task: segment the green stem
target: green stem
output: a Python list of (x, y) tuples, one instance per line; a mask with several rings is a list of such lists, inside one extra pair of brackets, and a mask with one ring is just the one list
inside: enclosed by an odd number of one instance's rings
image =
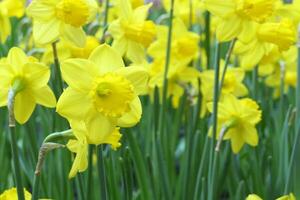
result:
[(100, 40), (101, 43), (104, 43), (105, 41), (105, 34), (108, 28), (108, 23), (109, 7), (109, 0), (106, 0), (105, 3), (104, 17), (103, 24), (103, 29), (102, 38)]
[(59, 140), (68, 139), (73, 139), (75, 138), (73, 134), (73, 131), (70, 129), (68, 129), (68, 130), (60, 132), (56, 132), (49, 135), (44, 139), (43, 143), (52, 142), (61, 141)]
[(220, 45), (218, 42), (216, 46), (215, 63), (215, 68), (214, 87), (214, 93), (213, 104), (212, 123), (212, 136), (210, 153), (209, 166), (209, 177), (208, 182), (209, 180), (209, 185), (208, 200), (212, 200), (213, 199), (214, 185), (214, 177), (215, 171), (213, 168), (216, 162), (214, 157), (215, 140), (217, 133), (217, 122), (218, 108), (219, 90), (218, 92), (219, 84), (219, 77), (220, 69), (219, 71), (220, 65)]
[(86, 194), (86, 199), (92, 199), (92, 198), (91, 194), (92, 196), (93, 176), (93, 148), (94, 150), (93, 145), (90, 145), (89, 149), (88, 168), (88, 177), (86, 189), (87, 193)]
[(73, 139), (74, 137), (72, 130), (65, 130), (67, 131), (53, 133), (47, 136), (44, 140), (42, 144), (39, 152), (39, 156), (35, 171), (33, 185), (32, 200), (37, 200), (39, 195), (40, 182), (40, 178), (42, 166), (44, 162), (45, 157), (47, 153), (48, 152), (54, 149), (59, 148), (65, 146), (60, 144), (52, 143), (63, 139)]
[(298, 54), (297, 73), (297, 77), (296, 96), (296, 107), (295, 126), (295, 138), (291, 156), (289, 165), (288, 170), (285, 188), (284, 190), (284, 194), (288, 194), (290, 185), (290, 181), (293, 169), (294, 163), (294, 162), (296, 159), (296, 152), (299, 152), (300, 134), (299, 135), (300, 129), (300, 26), (299, 24), (298, 31)]
[(235, 44), (237, 40), (236, 38), (231, 41), (231, 42), (225, 58), (225, 61), (223, 70), (219, 86), (219, 95), (221, 95), (222, 88), (225, 78), (226, 73), (230, 60), (230, 58), (232, 54)]
[(53, 42), (52, 45), (53, 54), (55, 70), (55, 80), (56, 80), (55, 82), (58, 86), (58, 92), (56, 94), (57, 99), (62, 93), (64, 88), (64, 83), (62, 79), (60, 68), (60, 66), (57, 50), (56, 42)]
[(103, 147), (101, 144), (98, 148), (97, 146), (98, 153), (98, 157), (97, 161), (99, 177), (100, 188), (101, 196), (101, 200), (105, 200), (108, 199), (107, 190), (106, 177), (105, 172), (105, 168), (103, 154)]
[(171, 56), (171, 51), (172, 33), (173, 25), (174, 1), (176, 0), (171, 0), (170, 14), (168, 34), (167, 43), (166, 56), (164, 73), (163, 80), (163, 90), (162, 103), (162, 107), (160, 113), (160, 126), (159, 130), (161, 135), (163, 131), (165, 123), (165, 118), (167, 103), (167, 97), (168, 81), (168, 77), (167, 79), (170, 62)]
[(282, 123), (281, 125), (280, 123), (280, 127), (283, 123), (284, 111), (284, 89), (285, 85), (284, 81), (285, 75), (285, 63), (281, 62), (280, 65), (280, 105), (279, 110), (280, 108), (279, 112), (280, 110), (279, 118), (280, 116), (279, 120), (281, 124)]
[(205, 49), (207, 60), (207, 69), (211, 68), (210, 59), (210, 13), (207, 11), (205, 14), (205, 42), (204, 46), (205, 44)]
[(17, 145), (16, 132), (15, 122), (14, 111), (14, 104), (16, 93), (13, 89), (9, 90), (8, 98), (8, 102), (9, 122), (9, 132), (11, 143), (11, 148), (13, 160), (14, 177), (15, 177), (17, 189), (18, 199), (20, 200), (24, 200), (24, 192), (22, 182), (21, 172), (20, 167), (18, 149)]

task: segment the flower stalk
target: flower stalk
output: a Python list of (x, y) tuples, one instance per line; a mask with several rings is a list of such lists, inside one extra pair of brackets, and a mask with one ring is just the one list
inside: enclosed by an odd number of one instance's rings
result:
[(53, 42), (52, 45), (53, 55), (55, 71), (55, 77), (56, 81), (55, 81), (58, 86), (58, 91), (56, 95), (57, 95), (58, 98), (60, 94), (62, 94), (64, 88), (64, 84), (62, 78), (60, 69), (60, 65), (57, 51), (57, 45), (56, 47), (57, 42)]
[(66, 139), (73, 139), (74, 137), (72, 130), (67, 130), (62, 132), (53, 133), (47, 136), (44, 140), (40, 148), (39, 152), (38, 161), (36, 167), (34, 176), (33, 185), (32, 200), (37, 200), (39, 195), (40, 177), (43, 164), (47, 153), (55, 149), (64, 147), (66, 146), (58, 143), (53, 143), (59, 140)]
[(288, 169), (287, 177), (285, 185), (284, 194), (288, 194), (289, 193), (290, 185), (291, 178), (295, 161), (297, 160), (296, 155), (298, 153), (295, 153), (299, 150), (300, 136), (299, 138), (300, 132), (300, 107), (300, 24), (298, 27), (298, 44), (297, 42), (298, 54), (297, 72), (297, 76), (296, 95), (296, 104), (295, 123), (295, 138), (293, 146), (292, 152)]
[(16, 126), (14, 113), (14, 109), (15, 97), (17, 93), (15, 89), (10, 89), (8, 95), (8, 104), (7, 104), (9, 116), (9, 132), (11, 143), (11, 148), (13, 160), (13, 164), (14, 174), (16, 182), (18, 198), (20, 200), (24, 200), (24, 193), (22, 181), (20, 166), (19, 160), (19, 156), (17, 144), (16, 133)]
[(168, 78), (167, 79), (168, 74), (171, 57), (171, 52), (172, 34), (173, 25), (174, 7), (174, 1), (176, 0), (171, 0), (170, 14), (169, 23), (168, 28), (169, 26), (168, 33), (167, 43), (166, 56), (164, 72), (163, 81), (162, 107), (160, 113), (160, 127), (159, 129), (161, 135), (163, 131), (165, 123), (165, 116), (167, 104), (167, 100)]

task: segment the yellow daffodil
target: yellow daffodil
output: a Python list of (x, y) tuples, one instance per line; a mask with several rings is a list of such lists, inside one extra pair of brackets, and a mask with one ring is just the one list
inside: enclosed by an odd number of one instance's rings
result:
[(40, 44), (46, 44), (51, 43), (59, 39), (60, 37), (75, 44), (80, 47), (84, 46), (86, 41), (86, 37), (85, 33), (82, 28), (82, 26), (93, 20), (96, 14), (97, 10), (97, 4), (95, 0), (33, 0), (27, 9), (27, 14), (33, 18), (33, 35), (36, 42)]
[[(186, 66), (188, 65), (183, 65), (178, 62), (173, 63), (173, 61), (171, 61), (171, 62), (167, 77), (168, 81), (168, 92), (167, 96), (172, 98), (172, 102), (174, 107), (177, 108), (179, 104), (180, 97), (184, 94), (185, 89), (189, 88), (189, 83), (191, 83), (195, 85), (193, 86), (197, 86), (197, 78), (199, 77), (200, 73), (194, 68)], [(151, 77), (149, 81), (149, 86), (151, 90), (152, 94), (155, 87), (162, 89), (163, 85), (163, 81), (165, 64), (165, 60), (163, 59), (158, 59), (160, 60), (155, 60), (150, 66), (149, 73)]]
[(27, 56), (21, 49), (14, 47), (9, 52), (7, 58), (5, 62), (0, 64), (0, 106), (3, 106), (7, 105), (8, 93), (10, 89), (14, 90), (16, 94), (15, 100), (14, 111), (15, 117), (18, 122), (22, 124), (28, 120), (32, 113), (34, 109), (36, 104), (40, 104), (47, 107), (55, 107), (56, 103), (56, 100), (54, 95), (47, 83), (50, 77), (50, 69), (45, 65), (37, 62), (33, 59)]
[[(195, 33), (188, 31), (184, 24), (182, 20), (178, 18), (173, 20), (173, 29), (171, 47), (171, 57), (182, 63), (188, 63), (197, 56), (198, 48), (199, 36)], [(148, 54), (152, 57), (156, 59), (160, 59), (165, 58), (166, 54), (165, 50), (167, 47), (167, 36), (168, 30), (166, 26), (157, 26), (158, 34), (158, 38), (155, 42), (151, 44), (148, 50)]]
[[(222, 92), (221, 95), (227, 94), (231, 94), (237, 97), (242, 97), (247, 95), (248, 94), (248, 90), (244, 84), (243, 85), (244, 76), (245, 78), (245, 73), (243, 69), (239, 68), (228, 67), (224, 79), (221, 92)], [(202, 107), (201, 114), (201, 118), (205, 116), (207, 110), (205, 105), (209, 102), (213, 100), (214, 77), (214, 70), (206, 70), (202, 72), (201, 73), (200, 75), (201, 79), (201, 83), (202, 103)], [(219, 74), (223, 74), (224, 68), (224, 61), (222, 60), (220, 64), (221, 69)], [(220, 75), (220, 79), (221, 81), (221, 77)]]
[[(264, 56), (268, 56), (273, 50), (275, 45), (282, 51), (288, 50), (295, 43), (296, 39), (296, 30), (292, 24), (289, 20), (283, 20), (278, 23), (272, 23), (256, 24), (255, 31), (251, 37), (246, 36), (253, 39), (248, 43), (244, 43), (243, 40), (237, 42), (235, 47), (234, 52), (241, 55), (241, 67), (247, 70), (251, 70), (261, 61)], [(248, 34), (251, 35), (251, 33)]]
[(261, 200), (263, 199), (259, 197), (259, 196), (255, 194), (251, 194), (247, 196), (246, 200)]
[[(9, 189), (3, 192), (0, 196), (0, 200), (18, 200), (18, 197), (16, 188), (13, 188)], [(31, 195), (24, 187), (24, 194), (25, 200), (31, 200)]]
[(217, 27), (216, 31), (217, 39), (220, 41), (229, 41), (241, 35), (246, 38), (253, 26), (253, 22), (262, 23), (267, 19), (272, 16), (275, 11), (276, 5), (277, 0), (244, 0), (240, 1), (234, 0), (222, 0), (224, 1), (216, 0), (203, 0), (204, 5), (207, 10), (220, 18)]
[[(63, 61), (69, 58), (88, 58), (91, 53), (94, 49), (100, 45), (100, 44), (96, 37), (91, 36), (87, 36), (86, 45), (82, 48), (78, 47), (63, 40), (57, 43), (57, 53), (60, 60), (61, 61)], [(46, 48), (41, 60), (45, 63), (48, 64), (53, 63), (54, 60), (53, 55), (53, 50), (50, 46)]]
[(292, 2), (288, 3), (288, 4), (283, 1), (277, 1), (276, 10), (275, 16), (278, 18), (278, 17), (282, 18), (286, 18), (291, 19), (294, 23), (295, 25), (299, 25), (298, 24), (300, 20), (300, 1), (298, 0), (293, 0)]
[(11, 27), (9, 19), (9, 17), (14, 17), (12, 16), (18, 17), (22, 17), (24, 14), (25, 5), (23, 0), (4, 0), (0, 2), (0, 25), (1, 29), (0, 34), (0, 42), (4, 42), (10, 34), (11, 32)]
[(57, 107), (57, 112), (67, 118), (85, 122), (89, 132), (91, 135), (102, 134), (104, 137), (112, 132), (115, 128), (115, 126), (126, 127), (134, 126), (140, 119), (142, 111), (140, 100), (137, 95), (144, 91), (147, 83), (148, 75), (144, 69), (135, 67), (125, 67), (122, 58), (114, 49), (107, 45), (101, 45), (92, 52), (88, 60), (84, 59), (70, 59), (62, 62), (61, 69), (64, 80), (68, 83), (69, 87), (65, 90), (59, 100)]
[(293, 193), (289, 193), (291, 194), (287, 195), (277, 198), (276, 200), (296, 200), (296, 198)]
[[(189, 23), (195, 24), (194, 23), (199, 21), (202, 17), (202, 8), (203, 6), (200, 1), (194, 1), (180, 0), (176, 0), (174, 3), (174, 11), (175, 17), (178, 17), (182, 19), (184, 23), (185, 23), (188, 27)], [(169, 11), (171, 2), (170, 0), (163, 0), (162, 2), (164, 7), (166, 11)]]
[[(231, 139), (231, 147), (234, 153), (238, 153), (241, 149), (245, 143), (246, 143), (252, 146), (257, 146), (259, 138), (255, 126), (261, 119), (261, 112), (256, 102), (248, 98), (241, 99), (237, 99), (234, 95), (224, 95), (222, 99), (218, 104), (218, 112), (217, 121), (218, 125), (217, 130), (217, 140), (219, 137), (220, 131), (225, 127), (229, 127), (223, 138), (225, 140)], [(212, 103), (209, 103), (208, 106), (209, 111), (212, 112)]]
[(144, 59), (146, 51), (145, 50), (154, 40), (156, 35), (156, 31), (155, 24), (151, 21), (146, 19), (149, 9), (152, 5), (151, 3), (137, 8), (133, 10), (129, 0), (119, 0), (119, 7), (120, 17), (116, 20), (111, 23), (108, 30), (110, 32), (114, 39), (112, 46), (122, 55), (126, 55), (130, 60), (136, 63), (138, 62), (142, 62)]
[[(295, 195), (294, 197), (293, 193), (289, 193), (291, 194), (287, 195), (274, 199), (277, 200), (296, 200)], [(259, 195), (253, 194), (251, 194), (247, 196), (246, 200), (264, 200), (258, 196)]]
[(85, 123), (82, 121), (72, 121), (71, 119), (71, 126), (74, 136), (75, 134), (76, 139), (72, 139), (67, 143), (67, 147), (71, 152), (76, 153), (76, 156), (73, 162), (73, 164), (69, 174), (69, 178), (75, 177), (78, 172), (82, 172), (86, 170), (88, 166), (88, 144), (97, 144), (95, 145), (104, 144), (110, 144), (114, 150), (122, 145), (119, 142), (121, 135), (119, 132), (119, 128), (115, 128), (113, 132), (105, 137), (101, 137), (101, 132), (99, 131), (97, 135), (90, 135), (87, 128), (86, 127)]

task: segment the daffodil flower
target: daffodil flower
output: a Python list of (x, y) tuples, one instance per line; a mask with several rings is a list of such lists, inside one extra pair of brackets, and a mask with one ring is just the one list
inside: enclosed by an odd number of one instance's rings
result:
[(241, 35), (244, 38), (248, 38), (245, 40), (249, 41), (248, 35), (253, 29), (253, 22), (262, 23), (272, 16), (274, 14), (277, 0), (224, 0), (222, 1), (218, 0), (203, 0), (204, 5), (207, 10), (219, 18), (216, 30), (216, 36), (219, 41), (229, 41)]
[(251, 70), (262, 60), (264, 56), (268, 56), (273, 50), (276, 45), (280, 51), (285, 51), (289, 49), (292, 45), (296, 43), (296, 30), (292, 22), (286, 19), (284, 19), (279, 22), (275, 23), (268, 22), (263, 24), (256, 24), (254, 30), (255, 28), (255, 33), (250, 33), (247, 37), (251, 37), (251, 41), (247, 43), (244, 43), (242, 37), (241, 38), (242, 40), (237, 42), (233, 52), (241, 56), (241, 67), (247, 70)]
[[(10, 188), (12, 189), (5, 190), (0, 196), (0, 200), (18, 200), (17, 189), (15, 188)], [(25, 200), (31, 200), (32, 196), (24, 187), (24, 194)]]
[(94, 19), (97, 11), (97, 4), (95, 0), (33, 0), (30, 4), (27, 9), (27, 14), (33, 18), (33, 36), (36, 42), (43, 45), (54, 42), (60, 38), (64, 38), (66, 40), (71, 42), (80, 47), (84, 47), (86, 41), (86, 37), (85, 33), (81, 27)]
[(105, 44), (98, 47), (93, 51), (88, 59), (70, 59), (63, 62), (61, 68), (63, 77), (69, 86), (63, 93), (58, 102), (57, 108), (57, 112), (68, 119), (73, 119), (85, 122), (89, 133), (92, 135), (99, 135), (99, 137), (105, 137), (115, 129), (115, 126), (126, 127), (134, 126), (140, 119), (142, 111), (141, 104), (138, 95), (145, 91), (146, 86), (148, 79), (148, 74), (144, 69), (136, 67), (125, 67), (121, 56), (112, 48)]
[(4, 42), (10, 34), (11, 32), (11, 27), (9, 18), (14, 16), (17, 17), (21, 17), (24, 15), (25, 5), (23, 0), (4, 0), (0, 2), (0, 25), (1, 29), (0, 34), (0, 42)]
[[(218, 123), (217, 132), (217, 137), (218, 139), (222, 128), (228, 127), (228, 131), (225, 134), (223, 140), (231, 140), (231, 146), (234, 153), (238, 153), (241, 149), (245, 143), (246, 143), (252, 146), (257, 146), (259, 138), (255, 126), (261, 119), (261, 112), (256, 102), (248, 98), (241, 99), (237, 99), (234, 95), (224, 95), (221, 102), (218, 103), (218, 113), (217, 120), (218, 118), (217, 125)], [(212, 112), (212, 103), (209, 103), (208, 106), (209, 111)], [(210, 133), (211, 136), (211, 130)]]
[[(195, 33), (188, 31), (182, 20), (178, 18), (173, 20), (173, 27), (171, 47), (172, 51), (171, 52), (171, 58), (175, 59), (179, 62), (187, 64), (196, 57), (198, 52), (198, 48), (199, 36)], [(148, 49), (148, 53), (152, 58), (158, 59), (165, 58), (166, 54), (165, 50), (167, 47), (167, 35), (168, 31), (167, 26), (157, 26), (158, 37), (156, 41), (152, 43)]]
[[(294, 197), (293, 193), (288, 194), (290, 195), (285, 195), (281, 197), (274, 199), (277, 200), (296, 200), (295, 195)], [(264, 200), (257, 195), (255, 194), (251, 194), (247, 196), (246, 200)]]
[[(70, 120), (73, 133), (75, 135), (76, 139), (69, 140), (68, 144), (67, 142), (67, 147), (71, 152), (76, 153), (76, 156), (73, 162), (72, 168), (71, 169), (69, 173), (69, 178), (75, 177), (78, 172), (82, 172), (86, 170), (88, 166), (88, 144), (97, 144), (95, 145), (104, 144), (110, 144), (113, 150), (121, 146), (120, 142), (119, 141), (121, 137), (121, 135), (119, 132), (119, 128), (115, 128), (113, 132), (105, 137), (101, 138), (100, 136), (100, 138), (96, 135), (91, 135), (88, 131), (84, 122), (82, 121), (74, 121)], [(100, 130), (98, 135), (102, 135), (101, 134)]]
[[(185, 89), (189, 88), (189, 84), (192, 84), (196, 88), (200, 74), (198, 70), (176, 61), (172, 58), (171, 62), (167, 77), (168, 81), (168, 85), (167, 96), (172, 98), (172, 103), (173, 107), (177, 108), (179, 104), (180, 99), (184, 94)], [(149, 85), (150, 89), (150, 94), (153, 94), (154, 88), (157, 87), (161, 90), (159, 91), (162, 92), (163, 82), (165, 63), (165, 59), (158, 59), (151, 63), (149, 71), (150, 76)]]
[(31, 61), (34, 59), (27, 57), (25, 53), (19, 48), (13, 47), (9, 52), (6, 60), (0, 63), (0, 106), (6, 106), (8, 97), (9, 90), (13, 89), (16, 93), (15, 100), (14, 111), (15, 117), (18, 122), (22, 124), (26, 122), (29, 118), (34, 110), (36, 103), (50, 108), (55, 107), (56, 103), (55, 97), (51, 89), (47, 84), (49, 80), (50, 76), (50, 71), (49, 67), (43, 64), (37, 62)]
[(142, 62), (145, 56), (146, 51), (144, 50), (154, 41), (156, 34), (156, 29), (155, 24), (151, 21), (146, 19), (149, 9), (152, 5), (151, 3), (137, 8), (133, 10), (129, 0), (120, 0), (118, 5), (119, 7), (120, 17), (116, 20), (111, 23), (108, 30), (112, 35), (114, 39), (112, 46), (122, 55), (126, 55), (129, 59), (136, 63)]

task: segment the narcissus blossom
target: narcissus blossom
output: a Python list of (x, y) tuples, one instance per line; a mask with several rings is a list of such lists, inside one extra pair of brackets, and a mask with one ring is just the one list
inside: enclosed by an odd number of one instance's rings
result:
[(130, 127), (139, 122), (142, 111), (141, 103), (139, 99), (138, 95), (144, 92), (148, 79), (148, 74), (144, 69), (136, 67), (125, 67), (122, 58), (114, 49), (105, 44), (98, 47), (93, 51), (88, 59), (70, 59), (62, 62), (61, 69), (64, 80), (68, 83), (69, 87), (65, 90), (58, 101), (57, 110), (58, 113), (70, 120), (84, 121), (90, 135), (97, 135), (101, 138), (105, 138), (114, 131), (116, 126), (123, 127)]
[[(198, 34), (188, 31), (182, 20), (179, 18), (173, 19), (173, 29), (171, 47), (171, 58), (175, 59), (181, 63), (188, 63), (197, 56), (198, 50), (198, 46), (199, 38)], [(167, 26), (157, 26), (158, 35), (158, 39), (149, 46), (148, 53), (152, 58), (159, 59), (165, 58), (166, 54), (165, 50), (167, 47), (167, 38), (168, 30)]]
[(22, 17), (24, 14), (25, 5), (23, 0), (4, 0), (0, 2), (0, 25), (1, 29), (0, 34), (0, 42), (4, 42), (11, 33), (11, 26), (9, 18), (12, 17)]
[[(256, 102), (248, 98), (241, 99), (237, 99), (234, 95), (224, 95), (222, 99), (218, 104), (218, 108), (217, 125), (218, 123), (217, 132), (217, 140), (222, 128), (228, 127), (228, 129), (224, 136), (224, 140), (230, 140), (232, 149), (234, 153), (238, 153), (241, 149), (245, 143), (246, 143), (252, 146), (257, 146), (259, 138), (255, 127), (257, 123), (261, 121), (261, 112)], [(209, 103), (208, 106), (209, 111), (212, 112), (212, 103)]]
[(264, 56), (268, 56), (273, 50), (276, 45), (280, 51), (285, 51), (289, 49), (296, 41), (296, 30), (293, 24), (288, 20), (283, 20), (276, 23), (272, 23), (268, 22), (263, 24), (256, 24), (252, 32), (250, 30), (247, 37), (251, 39), (247, 42), (243, 42), (247, 40), (241, 36), (241, 40), (237, 42), (235, 47), (234, 52), (241, 55), (241, 67), (247, 70), (251, 70), (261, 61)]
[(82, 48), (85, 45), (86, 39), (85, 33), (81, 27), (94, 19), (97, 11), (97, 4), (95, 0), (33, 0), (30, 4), (27, 9), (27, 14), (33, 18), (33, 34), (35, 41), (39, 44), (46, 44), (51, 43), (59, 39), (60, 37), (73, 43)]
[(120, 17), (116, 20), (111, 23), (108, 30), (112, 35), (114, 39), (112, 46), (122, 55), (126, 55), (129, 59), (136, 63), (138, 62), (142, 62), (145, 56), (146, 51), (144, 50), (154, 41), (156, 34), (156, 29), (155, 24), (151, 21), (146, 19), (149, 9), (152, 5), (151, 3), (146, 5), (140, 6), (133, 10), (129, 0), (120, 0), (118, 3)]
[(248, 34), (253, 25), (253, 22), (261, 23), (267, 20), (274, 13), (277, 0), (221, 0), (203, 0), (206, 9), (214, 15), (220, 17), (219, 21), (217, 25), (216, 33), (218, 41), (228, 41), (233, 39), (241, 35), (246, 38)]
[(16, 94), (15, 98), (14, 111), (15, 117), (18, 122), (22, 124), (26, 122), (29, 118), (34, 110), (36, 103), (48, 107), (55, 107), (56, 103), (55, 97), (51, 89), (47, 84), (49, 80), (50, 76), (50, 71), (49, 67), (31, 58), (27, 57), (25, 53), (19, 48), (13, 47), (9, 52), (6, 60), (0, 64), (0, 106), (7, 106), (8, 93), (12, 88)]
[[(121, 135), (119, 132), (119, 128), (115, 128), (115, 130), (110, 134), (105, 137), (101, 138), (100, 136), (100, 138), (96, 135), (94, 136), (89, 133), (84, 122), (82, 121), (72, 121), (71, 119), (71, 126), (73, 133), (76, 138), (77, 139), (72, 139), (67, 143), (67, 147), (71, 152), (76, 153), (76, 156), (73, 162), (72, 168), (71, 169), (69, 173), (69, 178), (71, 178), (75, 177), (78, 172), (82, 172), (86, 170), (88, 166), (88, 144), (97, 144), (95, 145), (104, 144), (110, 144), (113, 150), (121, 146), (120, 142), (119, 141), (121, 137)], [(100, 130), (98, 135), (102, 136), (101, 135)]]
[[(15, 188), (10, 188), (12, 189), (5, 190), (0, 196), (0, 200), (18, 200), (17, 189)], [(24, 196), (25, 200), (31, 200), (32, 195), (24, 188)]]

